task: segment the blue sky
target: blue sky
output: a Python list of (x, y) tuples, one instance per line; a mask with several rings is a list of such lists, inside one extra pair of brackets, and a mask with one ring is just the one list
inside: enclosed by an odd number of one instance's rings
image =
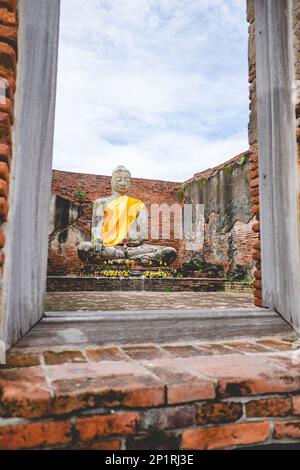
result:
[(109, 175), (118, 164), (125, 164), (135, 177), (156, 178), (177, 181), (183, 181), (198, 172), (228, 159), (248, 148), (247, 134), (248, 114), (247, 29), (245, 0), (85, 0), (61, 0), (61, 14), (57, 101), (53, 167), (62, 170)]

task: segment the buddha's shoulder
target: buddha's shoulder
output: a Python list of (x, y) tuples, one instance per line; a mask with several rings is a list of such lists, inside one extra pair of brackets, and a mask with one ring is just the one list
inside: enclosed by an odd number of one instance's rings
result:
[(93, 204), (96, 206), (102, 205), (106, 206), (105, 205), (114, 199), (114, 196), (112, 195), (110, 196), (102, 197), (95, 200)]

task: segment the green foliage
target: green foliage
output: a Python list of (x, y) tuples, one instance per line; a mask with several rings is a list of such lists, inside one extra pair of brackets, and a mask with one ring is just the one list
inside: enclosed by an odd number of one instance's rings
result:
[(247, 160), (247, 156), (245, 155), (241, 157), (238, 162), (239, 164), (239, 165), (243, 166), (246, 162)]
[(88, 192), (82, 191), (75, 191), (74, 194), (74, 196), (80, 199), (82, 199), (86, 197), (87, 193)]
[(204, 178), (201, 178), (197, 183), (200, 190), (202, 190), (204, 188), (206, 181)]
[(233, 166), (231, 165), (227, 165), (229, 166), (225, 166), (223, 170), (223, 171), (226, 177), (227, 176), (231, 176), (233, 171)]
[(173, 286), (169, 286), (165, 288), (165, 292), (173, 292), (174, 291), (174, 287)]
[(178, 199), (181, 201), (183, 201), (184, 195), (186, 188), (186, 186), (184, 185), (182, 185), (179, 190), (178, 193)]
[(251, 276), (248, 277), (240, 281), (241, 284), (244, 285), (251, 287), (252, 287), (255, 280), (255, 278)]
[(241, 285), (246, 286), (252, 287), (255, 280), (256, 279), (252, 276), (249, 276), (242, 279), (238, 279), (238, 280), (231, 275), (227, 275), (226, 278), (227, 281), (232, 282), (236, 282)]

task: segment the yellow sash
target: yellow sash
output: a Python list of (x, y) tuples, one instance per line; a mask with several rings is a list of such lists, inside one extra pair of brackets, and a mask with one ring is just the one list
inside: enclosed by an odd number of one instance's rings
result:
[(123, 195), (113, 200), (109, 203), (107, 205), (104, 212), (104, 221), (102, 229), (102, 239), (104, 246), (114, 246), (119, 244), (122, 240), (126, 239), (129, 230), (133, 222), (134, 222), (144, 206), (143, 202), (137, 199)]

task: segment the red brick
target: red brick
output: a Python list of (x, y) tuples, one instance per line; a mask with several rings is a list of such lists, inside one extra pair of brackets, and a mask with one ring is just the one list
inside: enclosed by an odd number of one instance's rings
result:
[(256, 242), (253, 246), (253, 249), (256, 250), (260, 251), (261, 247), (260, 241)]
[(264, 306), (261, 298), (256, 298), (254, 301), (255, 306), (259, 307), (263, 307)]
[(7, 163), (8, 165), (9, 166), (11, 158), (11, 151), (9, 146), (5, 144), (1, 143), (0, 144), (0, 161), (3, 162)]
[(4, 66), (4, 68), (9, 70), (11, 74), (12, 73), (15, 73), (16, 69), (16, 53), (13, 47), (10, 45), (6, 43), (2, 42), (0, 42), (0, 62), (1, 70)]
[(9, 98), (6, 97), (4, 103), (0, 102), (0, 112), (5, 113), (7, 113), (10, 117), (12, 122), (13, 113), (13, 109), (12, 102)]
[(5, 244), (5, 236), (2, 230), (0, 228), (0, 248), (3, 248)]
[(254, 196), (250, 198), (250, 202), (253, 204), (259, 204), (260, 200), (259, 201), (259, 196)]
[(40, 367), (27, 367), (29, 368), (8, 369), (0, 370), (0, 416), (37, 417), (39, 417), (49, 413), (51, 408), (51, 399), (50, 395), (43, 371)]
[(180, 438), (179, 436), (170, 433), (164, 432), (156, 433), (151, 433), (144, 436), (132, 436), (127, 439), (126, 444), (126, 449), (129, 450), (179, 450)]
[(282, 341), (278, 339), (266, 339), (264, 340), (258, 340), (257, 343), (265, 345), (270, 348), (271, 348), (276, 351), (286, 351), (293, 350), (293, 344), (289, 342)]
[(257, 187), (253, 187), (255, 188), (251, 188), (250, 190), (250, 194), (253, 198), (254, 197), (259, 195), (259, 188)]
[(258, 213), (259, 215), (259, 205), (255, 205), (251, 207), (251, 212), (257, 215)]
[(249, 160), (252, 164), (253, 162), (257, 163), (258, 161), (258, 155), (256, 153), (252, 153)]
[(291, 410), (291, 402), (289, 398), (271, 398), (267, 399), (254, 400), (246, 403), (246, 411), (247, 417), (268, 417), (285, 416), (289, 414)]
[(256, 160), (255, 162), (251, 162), (249, 165), (250, 170), (254, 171), (258, 169), (258, 163)]
[(184, 382), (173, 383), (167, 385), (167, 400), (168, 404), (182, 403), (187, 402), (205, 399), (213, 399), (215, 396), (215, 391), (213, 383), (211, 381), (205, 380), (201, 381), (200, 379), (192, 383)]
[(1, 161), (0, 162), (0, 178), (1, 178), (7, 182), (9, 181), (9, 169), (7, 164)]
[(1, 220), (5, 221), (7, 218), (9, 207), (8, 203), (5, 197), (0, 197), (0, 220)]
[[(16, 16), (14, 12), (12, 12), (5, 8), (0, 8), (0, 24), (11, 26), (15, 26), (17, 23)], [(0, 3), (1, 5), (1, 1)]]
[(258, 178), (251, 180), (249, 183), (250, 188), (255, 188), (259, 186), (259, 182)]
[(49, 421), (22, 424), (0, 427), (0, 449), (5, 450), (31, 449), (39, 447), (51, 446), (67, 444), (71, 442), (71, 424), (68, 420), (59, 421), (47, 420)]
[(260, 289), (255, 289), (254, 292), (254, 296), (258, 299), (262, 299), (262, 290)]
[(231, 342), (227, 343), (230, 347), (238, 350), (242, 352), (250, 353), (259, 352), (268, 352), (268, 349), (266, 348), (262, 345), (255, 343), (257, 342), (245, 341), (238, 341), (236, 342)]
[[(181, 357), (198, 356), (201, 352), (201, 348), (195, 347), (189, 345), (185, 345), (183, 346), (166, 346), (165, 345), (164, 350), (169, 353), (176, 357)], [(209, 351), (207, 348), (207, 353), (208, 355)]]
[(152, 406), (158, 406), (164, 404), (165, 393), (163, 384), (155, 377), (138, 364), (133, 362), (117, 361), (103, 361), (96, 363), (80, 363), (76, 364), (70, 363), (59, 365), (48, 366), (48, 372), (55, 395), (54, 406), (54, 412), (59, 414), (69, 412), (78, 409), (92, 408), (101, 406), (105, 407), (116, 406), (136, 407), (136, 408)]
[(263, 354), (256, 353), (244, 355), (233, 354), (228, 356), (223, 356), (221, 361), (216, 361), (216, 357), (207, 356), (201, 358), (201, 361), (195, 362), (195, 367), (204, 374), (218, 382), (217, 389), (218, 396), (223, 397), (227, 397), (250, 396), (273, 393), (281, 393), (296, 392), (300, 390), (300, 376), (297, 367), (293, 367), (289, 354), (274, 355), (271, 351)]
[(125, 353), (133, 359), (137, 360), (148, 359), (164, 356), (165, 354), (159, 348), (152, 346), (131, 346), (129, 347), (124, 347), (122, 348)]
[(197, 349), (201, 355), (217, 355), (232, 354), (232, 350), (230, 348), (226, 347), (226, 344), (221, 344), (213, 343), (211, 344), (201, 344), (201, 346), (198, 346)]
[(252, 227), (252, 230), (257, 233), (260, 232), (260, 224), (258, 223), (254, 223)]
[(1, 112), (0, 113), (0, 139), (2, 143), (9, 144), (11, 141), (11, 124), (9, 114)]
[(262, 288), (262, 284), (261, 280), (256, 280), (254, 283), (254, 287), (257, 288), (261, 289)]
[(252, 256), (253, 260), (259, 260), (261, 259), (261, 255), (260, 251), (255, 251)]
[(8, 353), (7, 355), (6, 362), (6, 366), (9, 367), (29, 367), (36, 366), (40, 365), (40, 362), (38, 354), (28, 354), (19, 352), (17, 353)]
[(283, 439), (287, 438), (294, 439), (299, 439), (300, 437), (300, 420), (294, 420), (292, 421), (278, 421), (274, 423), (274, 438), (277, 439)]
[(261, 273), (262, 275), (261, 271), (256, 270), (254, 273), (254, 277), (258, 279), (261, 279)]
[(252, 179), (256, 179), (258, 176), (258, 169), (256, 169), (252, 171), (249, 173), (249, 178)]
[(80, 351), (64, 351), (58, 352), (50, 351), (46, 351), (44, 354), (45, 361), (47, 365), (64, 364), (62, 363), (72, 362), (76, 363), (77, 362), (86, 362), (86, 361), (84, 357)]
[(117, 435), (126, 435), (135, 434), (138, 422), (140, 418), (138, 413), (134, 412), (127, 413), (87, 417), (78, 417), (76, 423), (76, 427), (80, 440), (85, 441), (89, 441), (99, 437), (105, 437)]
[(208, 402), (197, 406), (196, 421), (197, 423), (202, 425), (209, 424), (223, 423), (232, 422), (238, 420), (242, 415), (243, 411), (241, 403), (229, 402), (222, 402), (216, 403), (212, 402)]
[(102, 440), (95, 442), (89, 443), (83, 442), (85, 443), (80, 443), (74, 447), (72, 447), (72, 450), (75, 449), (100, 450), (120, 450), (121, 448), (121, 441), (116, 439), (113, 439), (109, 440)]
[(192, 429), (184, 431), (182, 437), (182, 449), (203, 450), (221, 449), (241, 445), (247, 445), (261, 443), (267, 440), (269, 436), (269, 423), (267, 422), (245, 423), (233, 424), (215, 427)]
[(108, 361), (114, 361), (127, 360), (126, 356), (119, 349), (112, 347), (111, 348), (87, 349), (85, 352), (89, 360), (93, 362)]
[(297, 395), (292, 397), (293, 413), (293, 414), (298, 415), (300, 415), (300, 395)]
[(193, 425), (195, 421), (195, 409), (194, 405), (184, 405), (180, 406), (176, 406), (159, 408), (154, 408), (145, 411), (141, 413), (141, 418), (138, 427), (139, 431), (155, 432), (170, 429), (182, 428)]
[(1, 8), (5, 8), (12, 12), (16, 12), (17, 10), (17, 0), (0, 0), (0, 4)]
[(9, 26), (1, 25), (0, 23), (0, 42), (6, 42), (10, 45), (15, 49), (17, 45), (17, 28), (13, 26)]
[(7, 198), (8, 196), (8, 186), (7, 182), (0, 178), (0, 197), (4, 197)]

